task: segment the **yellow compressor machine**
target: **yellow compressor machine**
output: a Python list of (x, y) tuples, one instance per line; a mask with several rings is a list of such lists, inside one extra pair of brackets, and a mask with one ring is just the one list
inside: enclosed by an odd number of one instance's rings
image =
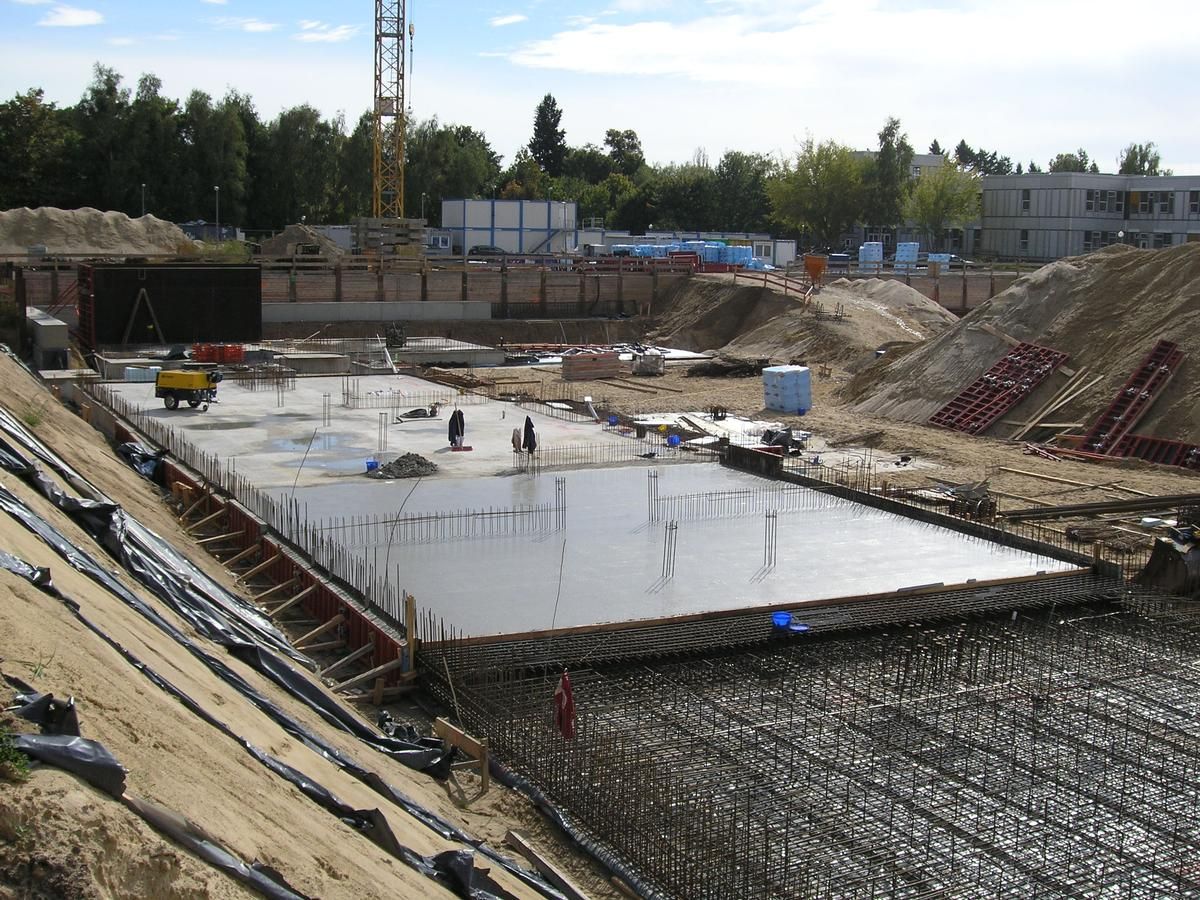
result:
[(178, 408), (181, 400), (186, 401), (191, 408), (202, 407), (202, 411), (208, 409), (208, 404), (215, 401), (217, 391), (216, 386), (223, 378), (219, 371), (199, 370), (165, 370), (157, 373), (155, 384), (155, 397), (162, 398), (167, 409), (173, 410)]

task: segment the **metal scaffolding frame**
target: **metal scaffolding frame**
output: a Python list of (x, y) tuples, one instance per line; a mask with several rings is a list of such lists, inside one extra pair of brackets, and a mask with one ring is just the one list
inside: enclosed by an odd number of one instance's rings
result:
[[(551, 712), (560, 666), (502, 666), (488, 647), (427, 647), (432, 672), (450, 671), (456, 709), (471, 732), (488, 736), (492, 750), (550, 796), (598, 845), (626, 862), (662, 897), (1155, 897), (1200, 895), (1200, 604), (1131, 589), (1105, 590), (1085, 601), (1065, 590), (1062, 599), (948, 621), (853, 630), (708, 655), (596, 665), (584, 660), (571, 670), (578, 719), (575, 739), (566, 741), (552, 727)], [(432, 675), (429, 686), (450, 705), (451, 689)]]
[(375, 43), (373, 133), (373, 195), (372, 214), (374, 218), (395, 219), (404, 217), (404, 159), (406, 118), (405, 95), (405, 31), (406, 9), (404, 0), (375, 0)]

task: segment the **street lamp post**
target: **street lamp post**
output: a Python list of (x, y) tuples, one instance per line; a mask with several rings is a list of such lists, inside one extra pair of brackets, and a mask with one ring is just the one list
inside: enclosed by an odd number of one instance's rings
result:
[(426, 198), (427, 200), (427, 193), (423, 192), (421, 195), (421, 219), (425, 220), (426, 217), (425, 212)]
[(142, 216), (144, 217), (146, 213), (145, 194), (145, 183), (141, 183), (141, 200)]
[(220, 243), (220, 229), (219, 206), (219, 185), (215, 185), (214, 188), (215, 197), (216, 241)]

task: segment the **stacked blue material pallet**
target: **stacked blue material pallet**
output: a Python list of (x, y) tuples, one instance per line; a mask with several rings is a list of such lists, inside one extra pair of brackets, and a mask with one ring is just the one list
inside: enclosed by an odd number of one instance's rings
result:
[(804, 415), (812, 406), (811, 375), (808, 367), (792, 365), (765, 367), (762, 372), (764, 392), (764, 405), (766, 409), (798, 415)]

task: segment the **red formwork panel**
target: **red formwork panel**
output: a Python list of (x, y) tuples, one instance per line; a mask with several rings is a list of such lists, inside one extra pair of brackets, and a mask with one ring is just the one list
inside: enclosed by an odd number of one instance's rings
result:
[(1200, 469), (1200, 445), (1133, 434), (1127, 434), (1115, 445), (1112, 455), (1123, 457), (1132, 457), (1159, 464), (1177, 466), (1194, 469)]
[(1125, 383), (1103, 414), (1099, 417), (1085, 436), (1081, 446), (1087, 451), (1121, 456), (1130, 455), (1116, 450), (1153, 404), (1173, 377), (1184, 357), (1184, 353), (1178, 345), (1166, 340), (1160, 340)]
[(928, 419), (931, 424), (973, 434), (983, 432), (1028, 395), (1068, 358), (1068, 353), (1029, 343), (1020, 343), (1012, 348), (986, 372)]

